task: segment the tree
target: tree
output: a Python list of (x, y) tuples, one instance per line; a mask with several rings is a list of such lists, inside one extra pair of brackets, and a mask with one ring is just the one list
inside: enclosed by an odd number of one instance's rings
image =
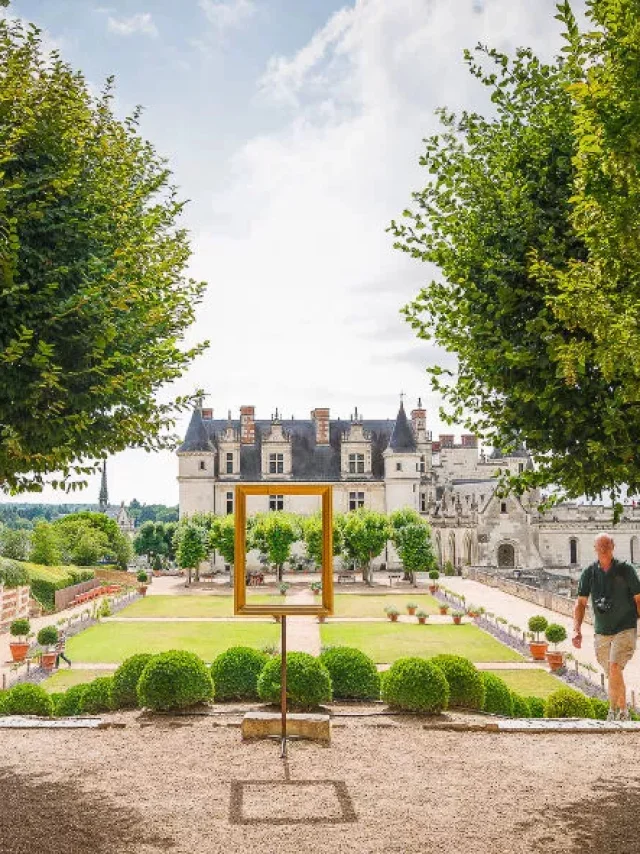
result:
[(277, 580), (282, 582), (282, 574), (283, 564), (289, 559), (291, 552), (291, 547), (301, 536), (300, 522), (291, 514), (279, 511), (256, 514), (248, 536), (249, 547), (259, 549), (267, 555), (269, 562), (276, 565)]
[(102, 531), (85, 523), (80, 523), (70, 551), (68, 555), (71, 563), (81, 566), (92, 566), (105, 557), (109, 549), (109, 542), (106, 534)]
[(235, 523), (233, 514), (229, 514), (224, 516), (212, 516), (209, 525), (209, 543), (210, 549), (219, 551), (223, 558), (230, 566), (230, 584), (233, 585), (234, 579), (235, 549)]
[(58, 536), (53, 525), (44, 521), (36, 524), (31, 537), (31, 546), (30, 559), (33, 563), (52, 566), (60, 564), (62, 559), (62, 555)]
[[(100, 560), (114, 560), (122, 567), (123, 559), (125, 569), (130, 551), (123, 541), (123, 536), (115, 520), (102, 513), (79, 511), (57, 519), (52, 524), (62, 551), (64, 561), (84, 565), (90, 565)], [(92, 561), (91, 555), (96, 555)]]
[(139, 134), (139, 110), (121, 122), (112, 113), (113, 81), (108, 80), (100, 97), (93, 96), (83, 78), (55, 53), (43, 53), (40, 31), (17, 20), (0, 20), (0, 278), (4, 304), (0, 320), (0, 488), (38, 491), (54, 471), (62, 474), (51, 482), (74, 489), (80, 476), (94, 472), (100, 458), (128, 447), (171, 448), (175, 440), (166, 432), (174, 425), (176, 413), (191, 405), (192, 398), (180, 397), (168, 402), (157, 403), (157, 391), (180, 376), (204, 345), (183, 349), (182, 342), (205, 286), (183, 276), (190, 254), (186, 232), (177, 223), (183, 207), (164, 159)]
[(346, 514), (343, 530), (343, 553), (345, 560), (354, 562), (363, 570), (363, 580), (368, 584), (372, 585), (372, 572), (371, 563), (374, 558), (380, 554), (385, 546), (390, 535), (389, 521), (385, 515), (372, 510), (360, 509)]
[(424, 519), (413, 509), (407, 507), (392, 512), (389, 517), (390, 529), (390, 537), (403, 564), (405, 572), (405, 580), (410, 580), (415, 586), (415, 571), (434, 568), (435, 560), (431, 543), (431, 529)]
[(168, 560), (175, 561), (175, 550), (174, 539), (176, 531), (178, 528), (178, 522), (164, 522), (164, 539), (166, 546), (166, 551), (165, 553)]
[(2, 533), (2, 539), (0, 543), (0, 552), (4, 557), (21, 561), (26, 561), (28, 557), (30, 545), (30, 533), (22, 529), (13, 529), (5, 528)]
[[(301, 523), (302, 535), (306, 548), (308, 558), (314, 562), (317, 567), (322, 566), (322, 546), (323, 542), (322, 517), (322, 513), (317, 513), (304, 518)], [(333, 543), (333, 556), (337, 556), (341, 554), (343, 545), (343, 539), (342, 530), (344, 523), (344, 518), (338, 514), (334, 514), (332, 527)]]
[(110, 544), (112, 551), (114, 561), (120, 570), (126, 570), (133, 556), (133, 549), (131, 540), (128, 536), (119, 531), (114, 541)]
[(207, 557), (206, 533), (202, 527), (188, 520), (187, 520), (181, 523), (176, 533), (176, 554), (179, 567), (188, 570), (187, 587), (191, 584), (192, 570), (198, 571), (200, 563)]
[(635, 458), (635, 440), (640, 430), (637, 333), (635, 320), (640, 310), (637, 176), (639, 143), (637, 74), (638, 62), (638, 0), (590, 0), (587, 12), (601, 35), (580, 34), (568, 3), (559, 3), (559, 17), (565, 26), (566, 56), (547, 66), (525, 48), (512, 57), (481, 47), (465, 56), (471, 72), (490, 92), (495, 114), (488, 119), (477, 113), (439, 111), (444, 131), (425, 140), (426, 150), (420, 161), (430, 174), (429, 184), (414, 196), (415, 208), (404, 213), (410, 224), (391, 223), (397, 248), (436, 266), (441, 273), (403, 311), (420, 338), (433, 341), (457, 356), (457, 372), (435, 365), (429, 368), (432, 384), (448, 404), (447, 419), (460, 422), (502, 451), (527, 443), (537, 467), (507, 481), (517, 491), (549, 483), (561, 484), (568, 495), (593, 497), (626, 481), (634, 492), (640, 488), (640, 467)]
[(146, 556), (149, 563), (152, 563), (153, 559), (156, 555), (165, 555), (170, 550), (165, 537), (165, 528), (163, 523), (156, 523), (149, 521), (142, 524), (133, 542), (133, 547), (136, 554)]

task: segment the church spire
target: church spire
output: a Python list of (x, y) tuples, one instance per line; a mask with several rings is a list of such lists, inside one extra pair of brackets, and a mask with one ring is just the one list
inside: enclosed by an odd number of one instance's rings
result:
[(108, 505), (107, 474), (106, 476), (106, 461), (103, 461), (101, 483), (99, 498), (99, 508), (100, 512), (106, 512)]

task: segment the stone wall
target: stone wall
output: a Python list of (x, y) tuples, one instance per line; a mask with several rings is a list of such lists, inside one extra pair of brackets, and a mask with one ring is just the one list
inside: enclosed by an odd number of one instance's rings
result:
[(15, 588), (7, 588), (0, 584), (0, 631), (7, 630), (12, 621), (19, 618), (27, 618), (29, 615), (29, 596), (30, 590), (29, 586), (23, 586)]

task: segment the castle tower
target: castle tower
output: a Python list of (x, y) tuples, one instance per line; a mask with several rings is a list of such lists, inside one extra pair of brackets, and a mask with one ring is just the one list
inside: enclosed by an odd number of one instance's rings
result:
[(105, 513), (109, 505), (107, 484), (106, 465), (106, 461), (103, 461), (102, 469), (101, 484), (99, 495), (99, 512)]
[(390, 513), (398, 509), (408, 507), (418, 511), (421, 455), (417, 448), (415, 436), (406, 414), (402, 400), (387, 449), (383, 453), (385, 474), (386, 512)]
[[(179, 488), (180, 516), (189, 516), (195, 513), (215, 511), (214, 492), (216, 453), (215, 448), (210, 440), (206, 422), (212, 422), (213, 410), (202, 410), (200, 406), (195, 406), (184, 441), (178, 450), (179, 470), (178, 480)], [(202, 417), (206, 414), (207, 418)]]

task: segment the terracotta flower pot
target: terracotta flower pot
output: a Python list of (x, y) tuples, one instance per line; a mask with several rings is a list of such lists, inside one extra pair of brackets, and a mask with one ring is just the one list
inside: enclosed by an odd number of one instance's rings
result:
[(398, 615), (396, 614), (388, 614), (388, 619), (393, 622), (396, 622), (398, 619)]
[(430, 583), (429, 587), (429, 591), (432, 595), (433, 594), (437, 591), (437, 585), (431, 585)]
[(146, 596), (147, 589), (147, 585), (139, 585), (138, 587), (138, 591), (142, 597)]
[(426, 624), (427, 617), (418, 617), (418, 623), (423, 625)]
[(533, 640), (529, 645), (531, 655), (534, 661), (544, 661), (546, 652), (548, 647), (547, 643), (543, 641), (538, 642)]
[(51, 670), (54, 668), (57, 655), (55, 651), (51, 652), (47, 651), (42, 653), (41, 660), (41, 665), (44, 670)]
[(446, 615), (448, 611), (448, 608), (445, 608), (441, 607), (440, 610), (440, 614), (442, 615)]
[(459, 616), (453, 616), (452, 619), (454, 624), (458, 625), (461, 623), (461, 619), (463, 619)]
[(9, 643), (13, 662), (21, 662), (25, 660), (30, 646), (28, 642), (22, 642), (17, 641)]
[(409, 607), (408, 606), (407, 611), (408, 615), (412, 616), (415, 615), (416, 611), (416, 609), (414, 606), (413, 608)]
[(564, 654), (560, 651), (548, 651), (546, 654), (546, 659), (549, 666), (550, 670), (554, 671), (562, 668), (564, 663)]
[(318, 615), (318, 619), (317, 617), (319, 623), (325, 623), (326, 621), (326, 616), (322, 615)]

